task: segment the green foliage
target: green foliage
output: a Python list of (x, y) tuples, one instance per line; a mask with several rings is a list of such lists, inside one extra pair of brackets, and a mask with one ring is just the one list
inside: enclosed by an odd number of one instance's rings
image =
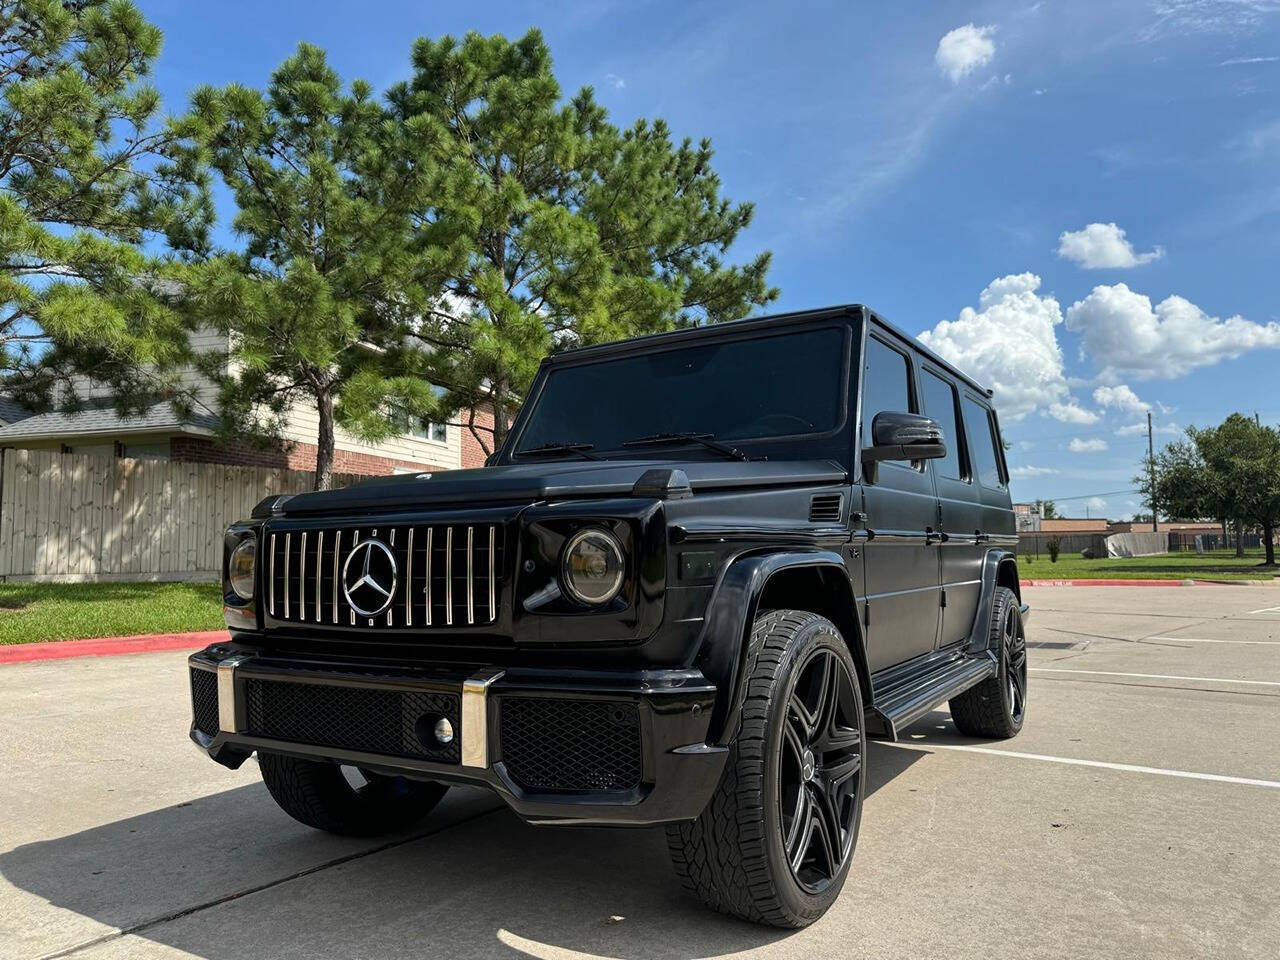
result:
[(611, 125), (588, 87), (563, 102), (546, 43), (537, 30), (513, 42), (501, 36), (419, 39), (413, 47), (413, 78), (392, 88), (388, 96), (398, 138), (397, 150), (404, 173), (432, 168), (432, 183), (426, 202), (415, 210), (412, 243), (422, 259), (423, 288), (441, 293), (411, 333), (429, 349), (429, 377), (448, 390), (443, 403), (451, 410), (485, 406), (496, 410), (495, 443), (503, 442), (507, 420), (544, 356), (552, 350), (669, 329), (674, 326), (736, 319), (777, 297), (764, 280), (771, 257), (763, 252), (741, 266), (726, 265), (723, 254), (752, 218), (753, 206), (722, 199), (709, 141), (674, 140), (665, 122), (639, 120), (624, 130)]
[(405, 348), (405, 330), (430, 302), (420, 282), (419, 258), (409, 249), (410, 212), (424, 203), (425, 175), (393, 165), (386, 154), (387, 118), (366, 84), (356, 81), (346, 89), (320, 49), (304, 44), (275, 71), (265, 92), (234, 85), (221, 89), (203, 88), (194, 93), (192, 115), (196, 130), (189, 147), (193, 163), (208, 162), (231, 191), (238, 208), (233, 226), (246, 243), (243, 252), (221, 254), (191, 268), (186, 275), (187, 306), (195, 323), (215, 326), (232, 336), (232, 362), (227, 369), (206, 371), (220, 378), (224, 430), (233, 435), (272, 436), (295, 404), (309, 405), (319, 416), (317, 489), (331, 484), (335, 422), (371, 440), (387, 436), (405, 415), (422, 416), (435, 410), (436, 395), (422, 375), (426, 356)]
[(1038, 500), (1037, 505), (1039, 509), (1039, 513), (1042, 519), (1054, 519), (1060, 517), (1055, 502), (1051, 500)]
[(1057, 536), (1049, 538), (1046, 542), (1046, 549), (1052, 563), (1057, 563), (1061, 548), (1061, 539)]
[(1168, 444), (1154, 459), (1154, 488), (1145, 476), (1136, 478), (1143, 486), (1149, 504), (1152, 496), (1165, 515), (1231, 521), (1263, 527), (1267, 564), (1275, 564), (1270, 534), (1280, 522), (1280, 430), (1235, 413), (1217, 427), (1187, 429), (1188, 440)]
[(167, 264), (145, 254), (142, 244), (158, 234), (189, 251), (201, 250), (212, 210), (198, 171), (178, 159), (171, 149), (182, 131), (158, 122), (159, 96), (144, 80), (161, 46), (161, 34), (126, 0), (87, 0), (69, 4), (54, 0), (0, 0), (0, 304), (0, 371), (10, 388), (35, 405), (78, 402), (67, 386), (75, 371), (116, 387), (123, 407), (144, 407), (162, 395), (178, 398), (177, 370), (187, 357), (182, 320), (166, 304)]
[(345, 89), (319, 49), (305, 44), (275, 72), (265, 92), (234, 86), (194, 94), (189, 163), (209, 163), (231, 190), (239, 209), (234, 224), (246, 247), (190, 268), (185, 280), (192, 321), (215, 325), (233, 336), (233, 364), (222, 376), (226, 430), (270, 436), (290, 408), (305, 400), (319, 414), (317, 488), (331, 483), (334, 423), (372, 441), (402, 430), (407, 418), (449, 415), (479, 407), (497, 410), (497, 442), (543, 357), (552, 349), (738, 317), (777, 296), (764, 280), (770, 257), (763, 253), (744, 266), (727, 266), (721, 258), (753, 213), (720, 197), (709, 143), (673, 142), (665, 123), (639, 121), (624, 132), (611, 125), (587, 88), (563, 103), (546, 45), (536, 30), (513, 43), (500, 36), (418, 40), (413, 49), (413, 79), (393, 87), (382, 106), (360, 80)]

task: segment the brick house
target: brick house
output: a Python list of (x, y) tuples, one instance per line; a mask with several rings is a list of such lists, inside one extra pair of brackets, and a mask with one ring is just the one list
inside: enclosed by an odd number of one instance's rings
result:
[[(192, 372), (189, 382), (203, 408), (184, 420), (166, 403), (157, 404), (139, 417), (122, 418), (111, 406), (107, 391), (88, 381), (82, 387), (86, 408), (73, 413), (53, 412), (34, 414), (0, 397), (0, 447), (56, 450), (94, 455), (314, 470), (316, 461), (317, 412), (301, 404), (291, 410), (282, 428), (283, 442), (273, 450), (220, 443), (216, 434), (215, 385)], [(455, 469), (482, 466), (486, 455), (470, 424), (492, 445), (492, 414), (477, 410), (474, 418), (464, 415), (459, 422), (413, 424), (406, 432), (377, 444), (366, 443), (337, 427), (335, 438), (334, 471), (341, 474), (382, 475), (401, 472)], [(196, 349), (226, 351), (226, 338), (214, 332), (197, 337)]]

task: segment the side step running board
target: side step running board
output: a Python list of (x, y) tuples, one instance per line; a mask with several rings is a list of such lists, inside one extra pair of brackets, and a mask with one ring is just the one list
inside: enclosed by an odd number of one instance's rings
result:
[(869, 713), (868, 735), (873, 738), (896, 741), (903, 730), (938, 706), (996, 673), (999, 665), (991, 655), (983, 654), (976, 656), (962, 656), (946, 662), (936, 669), (877, 695), (875, 705)]

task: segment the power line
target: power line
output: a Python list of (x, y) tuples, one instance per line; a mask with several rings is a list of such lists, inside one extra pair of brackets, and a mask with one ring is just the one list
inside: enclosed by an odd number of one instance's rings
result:
[(1086, 494), (1082, 495), (1067, 497), (1037, 497), (1036, 500), (1044, 501), (1065, 502), (1088, 499), (1096, 497), (1103, 498), (1111, 496), (1119, 496), (1139, 493), (1142, 491), (1136, 490), (1123, 490), (1107, 492)]

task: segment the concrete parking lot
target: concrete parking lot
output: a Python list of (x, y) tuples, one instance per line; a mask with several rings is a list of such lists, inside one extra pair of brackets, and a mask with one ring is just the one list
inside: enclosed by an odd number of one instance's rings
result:
[(942, 709), (916, 725), (905, 743), (870, 746), (868, 793), (852, 878), (832, 912), (809, 929), (789, 934), (711, 915), (682, 894), (669, 867), (661, 832), (525, 827), (485, 793), (457, 789), (414, 835), (375, 841), (344, 840), (309, 831), (277, 811), (251, 762), (233, 773), (206, 761), (187, 741), (188, 701), (182, 654), (163, 653), (0, 666), (0, 957), (333, 957), (683, 958), (704, 957), (1280, 957), (1280, 589), (1272, 587), (1030, 588), (1031, 694), (1026, 728), (1014, 742), (982, 743), (959, 737)]

